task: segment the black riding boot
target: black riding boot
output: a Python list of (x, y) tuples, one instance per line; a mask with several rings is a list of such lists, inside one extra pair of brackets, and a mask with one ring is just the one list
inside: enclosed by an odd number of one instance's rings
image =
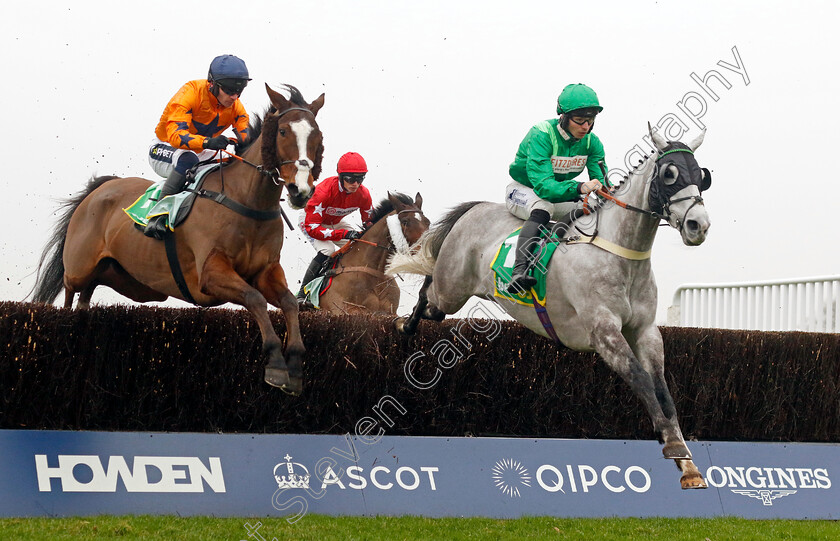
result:
[(538, 281), (528, 273), (531, 262), (533, 248), (539, 241), (541, 227), (548, 223), (550, 216), (545, 210), (534, 210), (522, 227), (517, 241), (515, 263), (509, 289), (520, 294), (527, 293)]
[[(157, 199), (160, 200), (165, 196), (176, 194), (183, 190), (186, 183), (186, 177), (174, 169), (167, 178)], [(149, 219), (144, 231), (146, 236), (162, 240), (164, 235), (167, 231), (166, 224), (167, 215), (159, 215)]]
[(324, 264), (329, 258), (329, 256), (322, 253), (318, 252), (310, 263), (306, 271), (302, 280), (300, 289), (296, 296), (299, 301), (305, 300), (304, 287), (310, 282), (321, 275), (322, 268)]

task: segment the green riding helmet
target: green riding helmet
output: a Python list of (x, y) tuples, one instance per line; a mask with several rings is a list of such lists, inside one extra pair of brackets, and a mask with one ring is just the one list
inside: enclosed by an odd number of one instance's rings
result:
[(559, 115), (582, 109), (591, 109), (591, 112), (597, 114), (603, 110), (599, 103), (598, 98), (594, 90), (584, 84), (579, 83), (567, 85), (562, 91), (557, 100), (557, 114)]

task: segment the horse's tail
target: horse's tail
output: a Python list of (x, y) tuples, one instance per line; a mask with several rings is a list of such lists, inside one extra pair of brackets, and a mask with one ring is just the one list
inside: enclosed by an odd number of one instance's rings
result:
[(391, 259), (385, 272), (392, 275), (400, 273), (416, 274), (430, 276), (433, 272), (437, 257), (444, 241), (458, 220), (467, 212), (475, 206), (482, 203), (482, 201), (473, 201), (460, 204), (452, 209), (431, 228), (424, 233), (415, 245), (419, 248), (409, 254), (395, 254)]
[(100, 177), (92, 177), (84, 190), (61, 202), (59, 209), (59, 218), (40, 258), (36, 274), (36, 282), (30, 294), (34, 302), (51, 304), (63, 289), (64, 265), (63, 256), (68, 226), (72, 215), (84, 199), (97, 188), (107, 181), (118, 178), (114, 176), (104, 176)]

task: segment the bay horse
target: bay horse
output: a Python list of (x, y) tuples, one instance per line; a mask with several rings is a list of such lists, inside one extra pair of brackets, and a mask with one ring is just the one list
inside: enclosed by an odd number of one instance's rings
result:
[(418, 192), (413, 201), (409, 196), (399, 193), (389, 193), (387, 198), (382, 200), (373, 211), (371, 218), (372, 225), (365, 230), (361, 239), (349, 242), (336, 253), (337, 262), (326, 276), (333, 276), (331, 285), (320, 298), (320, 307), (325, 311), (336, 314), (355, 313), (367, 311), (395, 314), (399, 305), (400, 290), (394, 278), (383, 273), (388, 257), (394, 253), (408, 253), (411, 247), (429, 227), (430, 222), (422, 212), (422, 197)]
[(646, 157), (614, 191), (599, 189), (599, 202), (591, 205), (596, 211), (566, 228), (565, 238), (554, 253), (547, 274), (545, 311), (551, 323), (544, 325), (535, 307), (497, 299), (494, 276), (489, 268), (502, 242), (524, 222), (507, 212), (505, 205), (485, 202), (466, 202), (453, 209), (421, 238), (417, 252), (406, 257), (396, 256), (389, 265), (388, 273), (407, 272), (426, 276), (418, 303), (409, 319), (398, 321), (398, 329), (408, 334), (414, 333), (420, 317), (440, 319), (459, 310), (472, 295), (499, 303), (513, 318), (541, 336), (554, 336), (554, 342), (578, 351), (596, 351), (611, 369), (618, 373), (644, 405), (663, 448), (665, 458), (674, 460), (682, 473), (681, 488), (707, 488), (706, 482), (693, 462), (678, 423), (677, 412), (664, 376), (664, 348), (660, 332), (654, 322), (657, 304), (657, 292), (649, 256), (660, 219), (679, 230), (685, 245), (694, 246), (704, 242), (710, 222), (700, 193), (711, 185), (710, 171), (699, 167), (693, 154), (702, 141), (705, 131), (688, 145), (667, 140), (650, 129), (656, 152)]
[[(78, 292), (77, 309), (87, 309), (96, 286), (104, 285), (137, 302), (164, 301), (168, 296), (190, 301), (202, 307), (233, 303), (245, 307), (257, 320), (263, 342), (262, 350), (268, 358), (263, 377), (267, 383), (294, 395), (302, 392), (302, 358), (305, 351), (299, 328), (298, 306), (279, 261), (284, 238), (280, 202), (285, 187), (292, 207), (302, 208), (313, 192), (314, 183), (321, 171), (323, 138), (315, 118), (324, 103), (324, 94), (308, 104), (295, 86), (284, 85), (290, 94), (289, 99), (265, 85), (271, 105), (263, 118), (256, 117), (250, 124), (250, 143), (241, 147), (238, 160), (208, 175), (201, 189), (224, 195), (233, 209), (208, 198), (197, 197), (188, 220), (174, 230), (175, 246), (188, 294), (181, 292), (168, 263), (163, 242), (145, 236), (124, 211), (145, 192), (152, 182), (139, 177), (121, 178), (110, 176), (92, 178), (84, 190), (64, 202), (62, 214), (42, 254), (32, 300), (51, 304), (64, 288), (64, 308), (71, 308)], [(282, 310), (286, 325), (286, 352), (269, 319), (266, 301)]]

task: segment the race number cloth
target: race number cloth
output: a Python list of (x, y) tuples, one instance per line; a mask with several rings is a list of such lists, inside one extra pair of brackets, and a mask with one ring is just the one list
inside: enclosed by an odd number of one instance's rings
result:
[(540, 305), (545, 305), (546, 289), (546, 274), (549, 262), (558, 245), (559, 238), (552, 236), (556, 241), (543, 242), (539, 244), (540, 250), (539, 258), (531, 264), (530, 275), (537, 279), (537, 284), (526, 295), (521, 295), (513, 291), (507, 291), (513, 273), (512, 269), (515, 261), (516, 249), (520, 228), (509, 235), (501, 245), (490, 266), (494, 274), (494, 296), (507, 299), (528, 306), (532, 306), (534, 297)]

